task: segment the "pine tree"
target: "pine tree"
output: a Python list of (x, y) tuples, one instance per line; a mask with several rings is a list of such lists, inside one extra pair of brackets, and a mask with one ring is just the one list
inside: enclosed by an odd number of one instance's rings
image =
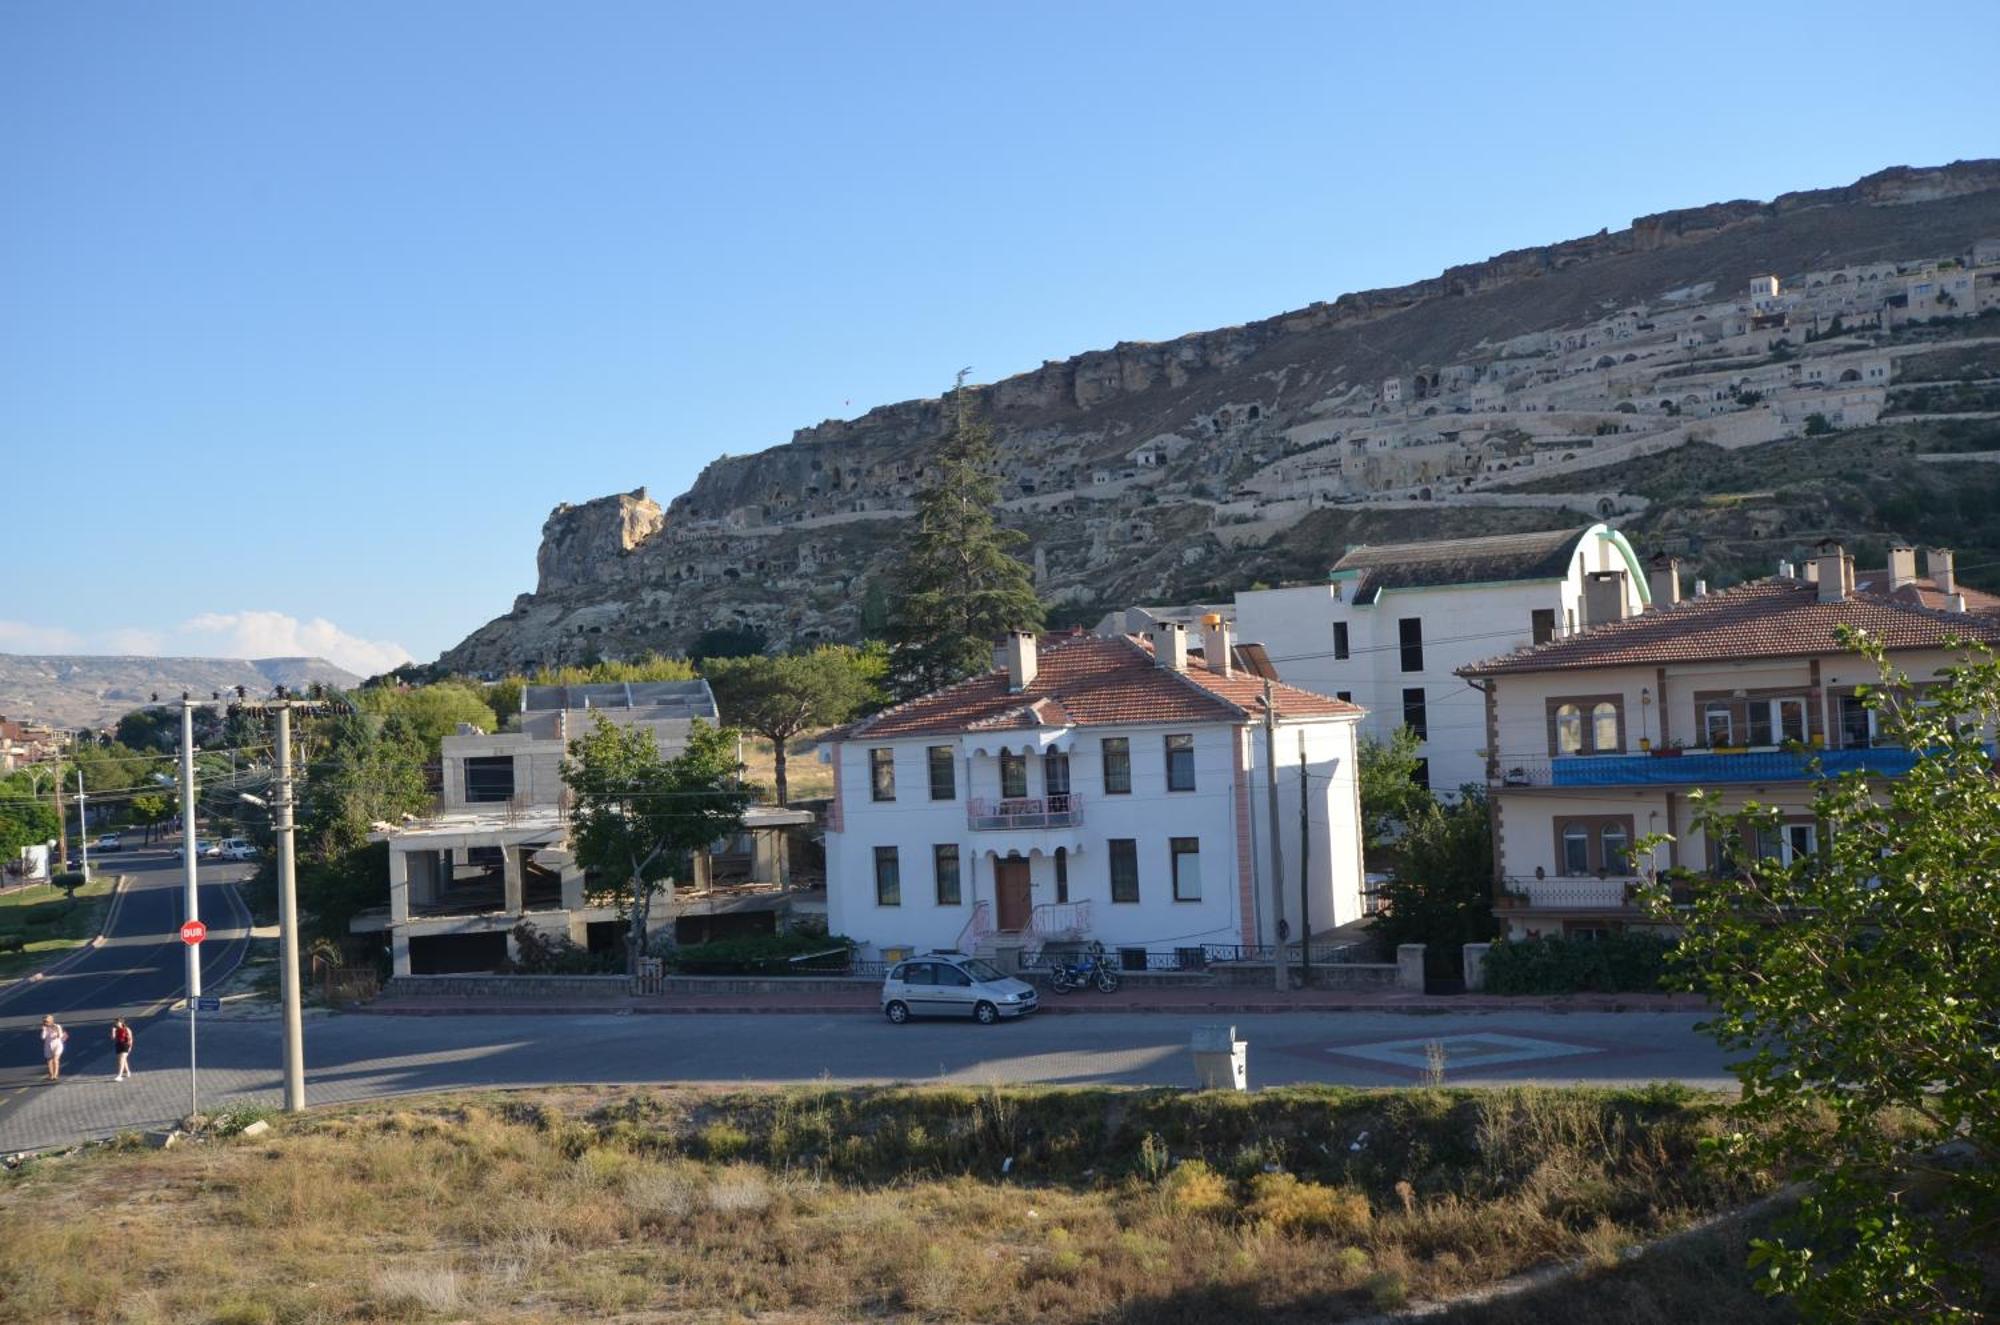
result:
[(1027, 540), (1022, 533), (999, 526), (995, 516), (1000, 494), (991, 429), (972, 417), (966, 404), (962, 375), (955, 397), (954, 431), (928, 462), (926, 481), (916, 497), (917, 512), (893, 577), (895, 600), (888, 628), (891, 686), (900, 699), (920, 695), (989, 668), (994, 642), (1008, 631), (1039, 628), (1044, 617), (1029, 567), (1011, 552)]

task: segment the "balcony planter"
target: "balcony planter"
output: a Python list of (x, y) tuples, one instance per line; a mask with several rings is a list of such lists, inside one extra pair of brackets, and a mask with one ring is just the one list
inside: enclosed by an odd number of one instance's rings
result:
[(1649, 751), (1653, 748), (1649, 737), (1639, 737), (1638, 745), (1641, 751)]
[(1649, 752), (1654, 757), (1675, 757), (1683, 754), (1683, 748), (1678, 745), (1673, 745), (1654, 749)]
[(1508, 891), (1504, 891), (1496, 895), (1495, 902), (1496, 908), (1504, 910), (1519, 909), (1526, 909), (1530, 904), (1530, 898), (1524, 893)]

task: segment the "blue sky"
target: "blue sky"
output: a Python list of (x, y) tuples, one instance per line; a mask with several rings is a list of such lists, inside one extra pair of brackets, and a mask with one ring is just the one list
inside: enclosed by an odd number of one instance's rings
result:
[(987, 381), (1090, 348), (1226, 325), (1680, 206), (1839, 184), (1886, 165), (2000, 154), (2000, 81), (1963, 76), (1952, 33), (1976, 45), (1992, 17), (1988, 5), (1674, 5), (1005, 4), (342, 3), (0, 3), (0, 467), (13, 511), (0, 606), (0, 651), (324, 652), (356, 668), (438, 653), (532, 588), (538, 531), (551, 506), (646, 484), (664, 502), (716, 455), (761, 450), (816, 422), (944, 388), (962, 364)]

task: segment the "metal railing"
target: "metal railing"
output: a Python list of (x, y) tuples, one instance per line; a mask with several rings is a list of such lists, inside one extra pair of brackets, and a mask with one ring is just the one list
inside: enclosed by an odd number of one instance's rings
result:
[(1502, 905), (1524, 906), (1529, 909), (1562, 909), (1623, 910), (1631, 905), (1630, 894), (1637, 880), (1628, 876), (1597, 878), (1577, 878), (1573, 877), (1539, 878), (1510, 876), (1503, 881)]
[(1082, 821), (1082, 798), (1074, 793), (1060, 793), (1039, 798), (1007, 798), (996, 801), (976, 799), (968, 803), (968, 823), (973, 830), (984, 831), (1075, 827)]
[[(1270, 945), (1203, 944), (1200, 949), (1204, 963), (1210, 965), (1238, 962), (1269, 964), (1280, 954), (1285, 961), (1296, 961), (1298, 957), (1298, 944)], [(1313, 944), (1310, 951), (1311, 962), (1317, 966), (1362, 961), (1368, 945), (1354, 941), (1334, 944)]]
[(1764, 749), (1729, 752), (1708, 749), (1666, 750), (1624, 755), (1578, 755), (1547, 759), (1500, 759), (1494, 784), (1499, 787), (1595, 787), (1661, 785), (1710, 785), (1752, 782), (1806, 781), (1855, 771), (1894, 778), (1909, 773), (1919, 754), (1898, 746), (1850, 749)]
[(1091, 904), (1085, 902), (1042, 904), (1032, 908), (1026, 933), (1044, 939), (1061, 939), (1081, 936), (1089, 932), (1091, 921)]
[(991, 907), (989, 901), (981, 900), (974, 903), (971, 914), (952, 946), (957, 950), (968, 953), (974, 952), (980, 941), (994, 932), (991, 914)]

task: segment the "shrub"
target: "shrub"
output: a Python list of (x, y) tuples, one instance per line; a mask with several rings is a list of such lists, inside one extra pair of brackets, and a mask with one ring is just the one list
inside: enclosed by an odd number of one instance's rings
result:
[(1160, 1186), (1167, 1208), (1177, 1214), (1200, 1217), (1216, 1216), (1233, 1209), (1234, 1202), (1229, 1181), (1200, 1159), (1184, 1161), (1172, 1170)]
[(547, 932), (523, 920), (513, 928), (512, 935), (518, 955), (513, 964), (515, 969), (524, 974), (587, 974), (616, 971), (623, 968), (622, 953), (593, 953), (564, 934)]
[[(690, 974), (808, 974), (845, 969), (853, 942), (843, 937), (809, 934), (769, 935), (720, 940), (675, 948), (668, 957), (676, 970)], [(832, 949), (841, 951), (821, 961), (793, 963), (793, 957), (808, 957)]]
[(1553, 937), (1496, 942), (1488, 952), (1485, 969), (1488, 991), (1505, 994), (1554, 994), (1578, 992), (1640, 992), (1660, 989), (1674, 945), (1671, 939), (1643, 932), (1629, 932), (1592, 940)]
[(727, 1161), (740, 1155), (749, 1148), (752, 1139), (744, 1130), (730, 1123), (717, 1121), (703, 1128), (699, 1136), (702, 1153), (706, 1158), (716, 1161)]
[(1365, 1196), (1356, 1191), (1302, 1181), (1290, 1173), (1259, 1174), (1252, 1182), (1251, 1216), (1285, 1231), (1350, 1235), (1366, 1231), (1372, 1222), (1372, 1210)]

